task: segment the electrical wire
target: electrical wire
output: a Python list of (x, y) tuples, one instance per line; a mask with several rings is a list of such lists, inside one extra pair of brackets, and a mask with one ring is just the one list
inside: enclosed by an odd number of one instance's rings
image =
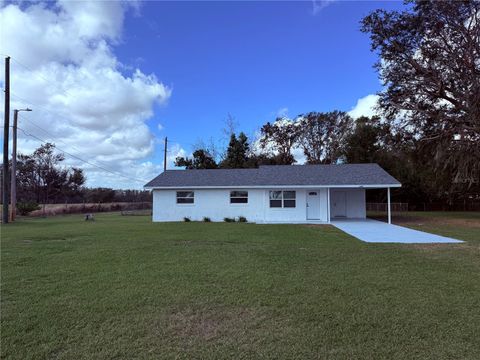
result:
[[(120, 176), (126, 179), (137, 182), (145, 183), (148, 181), (139, 179), (126, 176), (119, 172), (114, 171), (107, 169), (103, 167), (90, 162), (73, 154), (72, 154), (57, 146), (55, 146), (55, 148), (68, 155), (71, 157), (76, 159), (82, 162), (99, 169), (117, 176)], [(21, 131), (22, 131), (23, 134), (30, 137), (34, 138), (39, 141), (45, 144), (49, 142), (47, 141), (46, 141), (33, 134), (29, 133), (23, 129), (19, 127), (16, 128)]]

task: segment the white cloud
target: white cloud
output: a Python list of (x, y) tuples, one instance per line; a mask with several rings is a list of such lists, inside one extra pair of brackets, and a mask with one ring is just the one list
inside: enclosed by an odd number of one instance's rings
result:
[(325, 8), (337, 0), (312, 0), (312, 15), (316, 15), (320, 12)]
[(158, 130), (161, 131), (165, 128), (164, 127), (162, 124), (158, 123), (157, 126)]
[(294, 157), (296, 161), (296, 164), (305, 164), (306, 162), (306, 157), (303, 150), (300, 146), (296, 145), (292, 150), (292, 154)]
[(178, 144), (173, 144), (169, 146), (169, 147), (167, 155), (167, 168), (168, 170), (175, 169), (175, 165), (174, 164), (176, 158), (179, 157), (184, 157), (191, 156), (191, 154), (189, 153)]
[(378, 114), (375, 109), (378, 103), (379, 95), (371, 94), (359, 99), (356, 104), (348, 113), (351, 117), (356, 118), (363, 116), (368, 116), (370, 117)]
[(289, 110), (288, 107), (282, 107), (284, 108), (280, 108), (276, 113), (276, 116), (279, 117), (283, 118), (288, 117)]
[[(80, 166), (86, 171), (88, 186), (107, 186), (129, 188), (140, 187), (160, 171), (161, 167), (144, 160), (154, 152), (155, 138), (145, 122), (153, 115), (154, 104), (166, 104), (171, 95), (171, 90), (159, 81), (154, 74), (147, 75), (137, 68), (126, 74), (127, 69), (115, 56), (114, 46), (121, 41), (125, 14), (129, 8), (139, 9), (135, 2), (97, 1), (90, 2), (61, 0), (54, 4), (34, 3), (4, 5), (0, 9), (0, 53), (11, 55), (12, 109), (29, 106), (33, 109), (33, 113), (22, 113), (18, 126), (31, 134), (54, 143), (61, 148), (102, 167), (116, 171), (139, 181), (130, 180), (118, 175), (109, 174), (95, 167), (67, 157), (69, 164)], [(30, 152), (39, 145), (39, 141), (25, 135), (19, 131), (19, 149), (23, 152)], [(34, 126), (32, 122), (47, 130), (46, 132)], [(4, 82), (3, 75), (0, 71), (0, 82)]]

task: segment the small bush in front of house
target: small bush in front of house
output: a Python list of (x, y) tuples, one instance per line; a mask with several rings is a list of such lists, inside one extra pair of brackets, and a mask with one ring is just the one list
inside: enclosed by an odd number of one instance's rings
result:
[(208, 217), (203, 217), (203, 222), (211, 222), (211, 219)]
[(188, 217), (185, 217), (183, 218), (184, 222), (189, 222), (192, 220)]
[(239, 216), (238, 218), (238, 222), (244, 223), (248, 222), (247, 221), (246, 217), (242, 216)]
[(235, 222), (235, 220), (236, 219), (232, 218), (225, 217), (224, 220), (224, 222), (230, 222), (228, 223)]
[(39, 210), (40, 210), (40, 206), (35, 202), (20, 202), (18, 203), (17, 204), (17, 209), (20, 214), (21, 215), (25, 216), (34, 211)]

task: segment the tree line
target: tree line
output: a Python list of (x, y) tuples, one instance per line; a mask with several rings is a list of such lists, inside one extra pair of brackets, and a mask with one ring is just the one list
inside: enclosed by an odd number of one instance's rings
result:
[(262, 125), (259, 138), (252, 141), (243, 133), (231, 132), (228, 146), (220, 156), (206, 146), (195, 149), (191, 157), (177, 157), (175, 164), (188, 169), (217, 168), (246, 168), (269, 164), (291, 165), (295, 163), (294, 151), (302, 151), (306, 164), (328, 164), (377, 162), (404, 185), (393, 193), (394, 200), (412, 203), (425, 203), (440, 202), (448, 205), (460, 201), (480, 201), (480, 1), (407, 1), (408, 8), (404, 11), (376, 10), (361, 20), (361, 31), (369, 35), (371, 42), (371, 50), (378, 54), (378, 61), (375, 66), (383, 86), (377, 108), (378, 116), (353, 119), (344, 111), (312, 112), (301, 114), (292, 119), (280, 118)]
[(47, 143), (42, 145), (30, 154), (17, 154), (17, 200), (19, 208), (26, 211), (37, 208), (39, 204), (80, 203), (138, 202), (151, 202), (151, 195), (149, 191), (139, 190), (120, 190), (102, 187), (90, 188), (85, 186), (86, 178), (82, 169), (77, 167), (64, 166), (65, 156), (61, 153), (56, 152), (54, 143)]

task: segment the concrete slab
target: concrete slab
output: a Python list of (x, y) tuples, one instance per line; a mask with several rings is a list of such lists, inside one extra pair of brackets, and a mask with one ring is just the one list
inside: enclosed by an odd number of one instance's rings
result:
[(352, 236), (365, 242), (376, 243), (462, 243), (463, 241), (407, 228), (401, 226), (390, 224), (375, 220), (369, 219), (350, 219), (340, 220), (336, 219), (331, 222), (334, 226)]

